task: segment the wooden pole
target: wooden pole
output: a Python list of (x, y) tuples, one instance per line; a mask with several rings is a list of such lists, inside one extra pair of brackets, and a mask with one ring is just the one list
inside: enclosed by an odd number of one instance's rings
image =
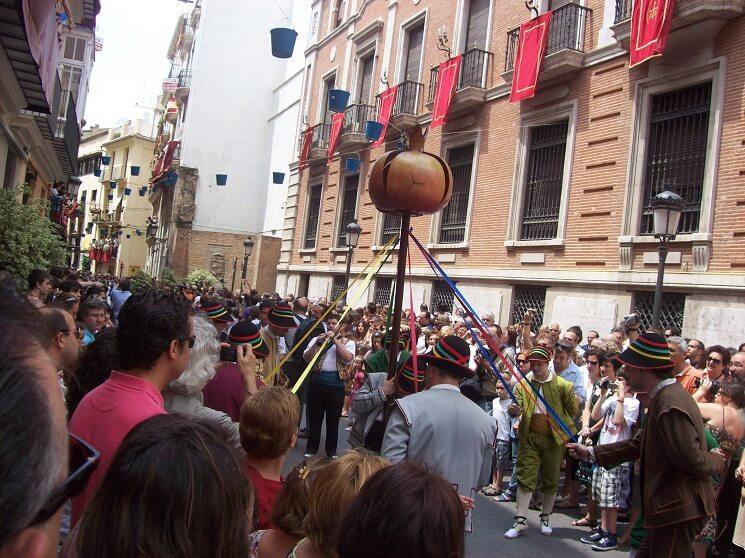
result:
[(391, 322), (391, 337), (389, 354), (388, 373), (388, 378), (394, 377), (397, 371), (402, 308), (405, 276), (407, 258), (410, 222), (410, 214), (402, 215), (400, 233), (395, 291), (393, 314)]

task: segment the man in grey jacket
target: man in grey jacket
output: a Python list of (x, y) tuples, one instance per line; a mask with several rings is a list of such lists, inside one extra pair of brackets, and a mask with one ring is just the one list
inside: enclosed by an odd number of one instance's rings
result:
[[(427, 365), (425, 380), (426, 390), (397, 400), (386, 429), (381, 455), (394, 463), (405, 461), (416, 461), (439, 473), (454, 486), (465, 505), (472, 502), (475, 493), (491, 479), (491, 467), (495, 448), (497, 428), (495, 419), (460, 393), (459, 384), (463, 379), (474, 376), (468, 367), (470, 352), (468, 344), (458, 336), (447, 336), (438, 342), (430, 354), (419, 356)], [(466, 530), (470, 532), (472, 518), (470, 512), (466, 520)]]

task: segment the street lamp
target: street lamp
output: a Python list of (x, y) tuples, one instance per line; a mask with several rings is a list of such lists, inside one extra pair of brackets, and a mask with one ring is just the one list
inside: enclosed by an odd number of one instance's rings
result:
[[(345, 238), (348, 251), (346, 260), (345, 283), (347, 290), (349, 287), (349, 283), (351, 264), (354, 250), (356, 247), (362, 230), (356, 219), (352, 219), (345, 229)], [(347, 298), (346, 291), (343, 297), (343, 303), (346, 304)]]
[(657, 280), (655, 292), (652, 322), (653, 328), (660, 328), (660, 319), (664, 273), (669, 242), (675, 239), (680, 219), (684, 206), (684, 200), (677, 194), (667, 189), (670, 186), (664, 186), (664, 190), (655, 196), (651, 201), (651, 205), (653, 213), (653, 221), (654, 237), (659, 240), (658, 252), (659, 256)]
[(242, 276), (241, 289), (243, 289), (244, 284), (246, 277), (248, 260), (251, 254), (254, 245), (254, 241), (248, 236), (243, 242), (244, 250), (244, 254), (242, 270)]

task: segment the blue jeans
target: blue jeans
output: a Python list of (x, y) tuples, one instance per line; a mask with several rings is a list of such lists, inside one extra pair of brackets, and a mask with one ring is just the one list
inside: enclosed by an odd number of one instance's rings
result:
[(517, 477), (516, 473), (517, 469), (518, 442), (518, 438), (511, 438), (512, 464), (512, 472), (509, 483), (505, 491), (505, 493), (509, 496), (515, 497), (517, 493)]

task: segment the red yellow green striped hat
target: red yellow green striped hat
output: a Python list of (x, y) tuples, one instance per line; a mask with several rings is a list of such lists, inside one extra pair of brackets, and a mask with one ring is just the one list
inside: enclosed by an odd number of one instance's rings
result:
[(425, 363), (436, 367), (458, 377), (465, 378), (474, 377), (474, 372), (468, 368), (471, 354), (469, 345), (466, 341), (459, 337), (454, 335), (450, 335), (441, 339), (434, 347), (432, 353), (419, 356)]
[(246, 344), (250, 345), (256, 357), (259, 358), (266, 357), (269, 353), (268, 347), (261, 336), (258, 328), (249, 320), (241, 320), (232, 327), (228, 335), (228, 340), (231, 344), (236, 345)]
[(287, 329), (292, 328), (297, 326), (293, 312), (289, 304), (282, 302), (271, 308), (267, 317), (268, 323), (278, 328)]
[(411, 355), (398, 371), (396, 377), (396, 383), (400, 390), (408, 394), (412, 394), (418, 391), (424, 391), (424, 379), (426, 371), (426, 363), (422, 360), (421, 356), (417, 358), (417, 363), (416, 386), (415, 385), (415, 378), (413, 360)]
[(216, 302), (209, 302), (201, 306), (201, 310), (206, 314), (209, 319), (220, 322), (230, 321), (230, 317), (229, 313), (223, 304), (219, 302), (215, 301)]
[(670, 356), (670, 352), (666, 340), (662, 334), (651, 332), (644, 332), (637, 339), (630, 343), (629, 347), (619, 355), (618, 360), (628, 366), (641, 369), (658, 369), (669, 368), (673, 366)]
[(538, 361), (547, 362), (551, 360), (552, 354), (551, 350), (547, 348), (538, 346), (533, 348), (530, 352), (528, 356), (528, 361)]

